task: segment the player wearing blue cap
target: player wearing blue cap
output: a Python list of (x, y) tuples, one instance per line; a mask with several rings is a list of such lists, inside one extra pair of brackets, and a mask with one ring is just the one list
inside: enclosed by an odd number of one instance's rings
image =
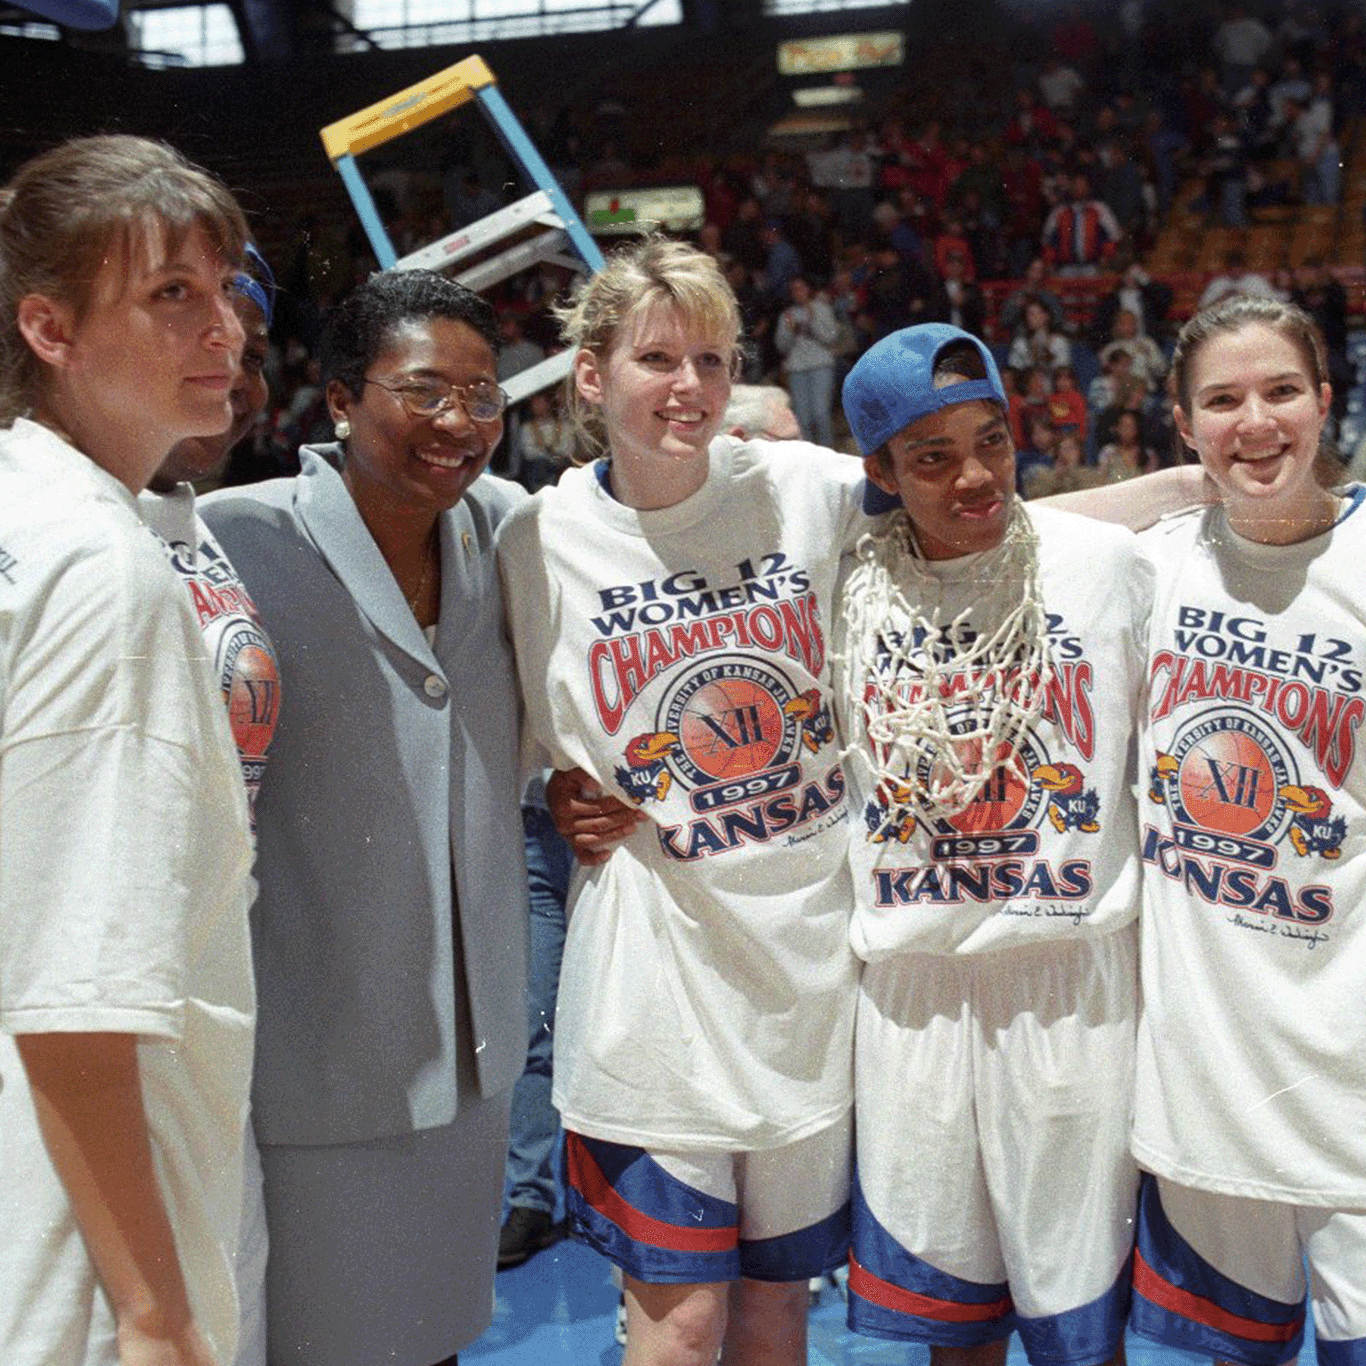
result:
[(857, 825), (850, 846), (855, 889), (852, 944), (864, 963), (856, 1033), (857, 1169), (850, 1281), (850, 1325), (873, 1336), (929, 1343), (934, 1366), (999, 1364), (1016, 1329), (1034, 1366), (1096, 1366), (1117, 1356), (1125, 1323), (1137, 1174), (1127, 1151), (1136, 1007), (1135, 919), (1139, 887), (1132, 741), (1153, 575), (1130, 533), (1017, 501), (1005, 393), (990, 351), (966, 331), (931, 323), (887, 336), (856, 363), (844, 384), (844, 409), (865, 460), (868, 511), (901, 508), (862, 542), (844, 577), (838, 687)]

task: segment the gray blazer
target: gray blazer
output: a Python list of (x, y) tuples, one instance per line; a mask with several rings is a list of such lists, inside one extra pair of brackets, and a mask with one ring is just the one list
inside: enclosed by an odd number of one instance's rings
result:
[(368, 1140), (448, 1124), (457, 1114), (456, 1002), (470, 1029), (481, 1095), (509, 1088), (523, 1068), (527, 1043), (525, 994), (527, 887), (517, 789), (519, 702), (493, 549), (497, 525), (524, 492), (486, 474), (440, 522), (441, 607), (434, 645), (430, 647), (335, 468), (307, 447), (299, 477), (220, 492), (201, 501), (200, 510), (252, 595), (279, 654), (284, 699), (257, 805), (259, 897), (252, 917), (259, 1014), (253, 1105), (258, 1139), (268, 1144), (330, 1144)]

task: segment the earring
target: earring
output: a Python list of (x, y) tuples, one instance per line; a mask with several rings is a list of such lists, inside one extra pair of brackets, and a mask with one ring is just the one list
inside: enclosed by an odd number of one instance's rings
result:
[(351, 430), (351, 426), (348, 419), (343, 417), (337, 420), (334, 425), (335, 436), (338, 441), (344, 441), (349, 437)]

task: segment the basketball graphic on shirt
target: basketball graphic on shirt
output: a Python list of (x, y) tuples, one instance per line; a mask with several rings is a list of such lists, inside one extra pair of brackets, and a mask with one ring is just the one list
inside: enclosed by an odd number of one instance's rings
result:
[(243, 760), (265, 758), (278, 718), (280, 688), (278, 666), (259, 629), (251, 623), (235, 619), (226, 631), (220, 645), (219, 677), (228, 711), (234, 742)]
[(952, 827), (965, 833), (993, 832), (1006, 830), (1015, 822), (1025, 804), (1030, 789), (1017, 772), (1000, 764), (993, 772), (968, 807), (947, 821)]
[[(922, 819), (937, 836), (983, 835), (1035, 826), (1047, 806), (1042, 789), (1029, 776), (1049, 759), (1040, 737), (1025, 731), (1014, 743), (997, 742), (995, 752), (998, 762), (967, 806), (956, 813), (925, 812)], [(960, 735), (975, 725), (973, 718), (961, 716), (950, 724), (961, 733), (953, 742), (959, 762), (968, 771), (980, 770), (983, 740), (976, 735)], [(945, 782), (951, 775), (942, 760), (922, 760), (916, 771), (922, 788)]]
[(1248, 834), (1262, 826), (1276, 805), (1278, 786), (1270, 758), (1253, 737), (1235, 730), (1218, 730), (1194, 743), (1181, 760), (1177, 779), (1180, 789), (1182, 806), (1196, 825), (1240, 835)]
[(278, 690), (278, 676), (273, 658), (257, 645), (248, 643), (238, 652), (227, 687), (227, 704), (232, 732), (238, 749), (243, 757), (265, 757), (275, 727)]
[(767, 768), (781, 752), (786, 728), (783, 709), (770, 691), (750, 679), (723, 678), (700, 685), (683, 707), (678, 732), (684, 752), (702, 773), (714, 779), (741, 776)]
[(781, 671), (767, 663), (743, 656), (714, 656), (703, 666), (690, 668), (676, 679), (661, 702), (653, 722), (656, 729), (679, 738), (664, 762), (686, 788), (705, 791), (702, 807), (709, 809), (789, 786), (799, 780), (803, 714), (811, 708), (794, 704), (803, 694)]
[[(1005, 763), (1010, 754), (1010, 745), (1000, 744), (995, 752), (998, 763), (967, 807), (959, 813), (946, 818), (946, 823), (953, 829), (966, 833), (998, 832), (1008, 829), (1019, 816), (1029, 794), (1029, 786), (1022, 778), (1017, 765)], [(981, 742), (977, 740), (961, 741), (960, 760), (969, 771), (980, 764)], [(931, 774), (931, 782), (944, 782), (950, 776), (942, 764), (936, 764)]]
[(1258, 842), (1264, 847), (1279, 840), (1288, 817), (1278, 793), (1288, 785), (1298, 783), (1297, 767), (1282, 740), (1256, 716), (1235, 708), (1199, 712), (1183, 726), (1167, 751), (1167, 760), (1154, 779), (1179, 824)]

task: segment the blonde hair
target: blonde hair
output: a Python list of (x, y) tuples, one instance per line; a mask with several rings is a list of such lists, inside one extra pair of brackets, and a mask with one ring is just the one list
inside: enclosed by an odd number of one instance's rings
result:
[[(714, 258), (690, 245), (655, 235), (611, 253), (601, 270), (582, 281), (568, 302), (553, 309), (566, 344), (575, 351), (587, 350), (604, 362), (624, 325), (639, 312), (660, 305), (677, 309), (687, 327), (728, 339), (739, 357), (740, 312), (735, 296)], [(599, 410), (580, 395), (572, 372), (565, 382), (565, 408), (580, 439), (577, 460), (581, 463), (607, 454), (606, 435)]]
[(0, 194), (0, 425), (7, 425), (33, 407), (42, 378), (42, 365), (21, 336), (17, 319), (19, 302), (34, 293), (72, 307), (79, 319), (89, 305), (92, 289), (104, 265), (116, 258), (127, 272), (140, 241), (160, 234), (172, 252), (196, 226), (204, 229), (215, 249), (230, 263), (241, 258), (248, 233), (242, 212), (225, 185), (165, 144), (126, 134), (72, 139), (26, 162)]

